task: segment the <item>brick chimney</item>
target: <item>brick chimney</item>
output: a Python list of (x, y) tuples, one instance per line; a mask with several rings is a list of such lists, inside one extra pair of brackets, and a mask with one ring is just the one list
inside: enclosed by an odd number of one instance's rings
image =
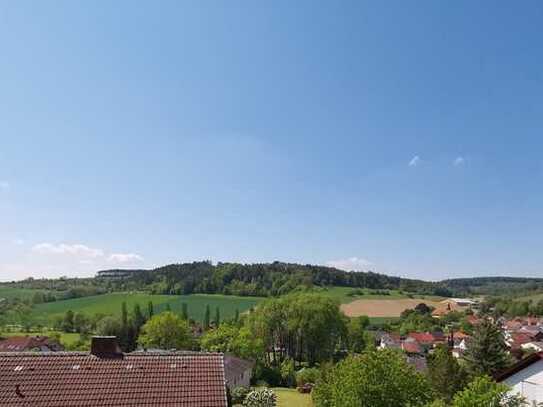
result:
[(106, 359), (116, 359), (123, 358), (124, 355), (119, 346), (118, 341), (116, 336), (93, 336), (91, 339), (91, 354), (99, 358)]

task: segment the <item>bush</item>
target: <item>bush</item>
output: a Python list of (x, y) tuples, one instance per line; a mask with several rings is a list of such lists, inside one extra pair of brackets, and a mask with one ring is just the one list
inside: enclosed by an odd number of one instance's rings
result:
[(250, 392), (250, 390), (248, 387), (240, 386), (235, 388), (234, 388), (231, 393), (231, 397), (233, 405), (234, 404), (243, 404), (247, 396)]
[(297, 386), (302, 386), (308, 383), (313, 384), (315, 384), (320, 376), (320, 372), (319, 369), (315, 368), (304, 368), (296, 373), (296, 380)]
[(257, 363), (254, 369), (254, 373), (252, 378), (252, 382), (255, 383), (264, 382), (271, 387), (277, 387), (281, 385), (282, 380), (281, 373), (278, 369), (269, 367), (262, 364)]
[(250, 392), (247, 396), (242, 406), (249, 407), (276, 407), (276, 396), (274, 392), (270, 389), (265, 388), (263, 389), (257, 389)]
[(294, 363), (293, 359), (287, 358), (281, 364), (281, 373), (282, 385), (286, 387), (294, 387), (296, 381)]

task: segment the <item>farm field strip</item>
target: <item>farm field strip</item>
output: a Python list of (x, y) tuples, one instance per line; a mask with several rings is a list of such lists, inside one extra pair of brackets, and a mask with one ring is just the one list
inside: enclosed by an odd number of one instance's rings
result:
[(348, 317), (355, 317), (365, 315), (371, 318), (399, 317), (402, 312), (407, 309), (411, 309), (422, 302), (423, 302), (429, 306), (435, 307), (440, 303), (426, 299), (409, 299), (381, 300), (356, 300), (350, 303), (341, 305), (341, 309)]

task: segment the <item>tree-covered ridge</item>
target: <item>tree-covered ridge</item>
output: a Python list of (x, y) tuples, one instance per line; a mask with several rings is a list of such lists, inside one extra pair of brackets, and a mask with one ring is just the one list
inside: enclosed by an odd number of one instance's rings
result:
[(206, 261), (169, 265), (152, 270), (135, 270), (131, 272), (124, 270), (115, 271), (109, 270), (98, 273), (98, 279), (103, 279), (104, 283), (115, 289), (144, 289), (157, 294), (220, 293), (230, 295), (253, 296), (280, 296), (301, 288), (307, 288), (315, 286), (332, 286), (355, 287), (375, 289), (394, 289), (427, 294), (446, 295), (451, 294), (439, 283), (407, 279), (370, 272), (349, 272), (329, 267), (314, 265), (304, 265), (280, 262), (251, 264), (225, 263), (212, 264)]
[(404, 278), (371, 272), (349, 272), (326, 266), (277, 262), (248, 264), (230, 263), (219, 263), (214, 265), (209, 260), (189, 263), (167, 265), (150, 270), (138, 269), (134, 270), (122, 269), (100, 271), (95, 278), (28, 279), (21, 281), (3, 284), (3, 286), (50, 291), (44, 298), (45, 302), (57, 299), (74, 298), (114, 291), (123, 291), (127, 290), (144, 291), (155, 294), (186, 294), (199, 293), (250, 296), (278, 296), (302, 289), (329, 286), (392, 290), (400, 290), (413, 294), (448, 296), (497, 295), (509, 294), (526, 295), (543, 291), (543, 279), (533, 278), (501, 277), (484, 277), (452, 279), (435, 282)]
[(543, 278), (506, 277), (497, 277), (484, 277), (462, 278), (444, 280), (440, 282), (452, 291), (459, 294), (468, 296), (472, 294), (488, 295), (517, 294), (525, 294), (528, 292), (543, 291)]

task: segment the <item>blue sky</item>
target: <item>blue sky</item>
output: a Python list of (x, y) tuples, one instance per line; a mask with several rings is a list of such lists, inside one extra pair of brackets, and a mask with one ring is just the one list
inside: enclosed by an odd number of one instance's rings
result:
[(97, 269), (113, 267), (150, 267), (171, 262), (198, 260), (260, 262), (277, 260), (332, 265), (427, 279), (484, 275), (543, 276), (543, 190), (543, 51), (542, 2), (343, 1), (339, 2), (290, 1), (144, 2), (4, 2), (0, 5), (0, 281), (31, 276), (92, 275)]

